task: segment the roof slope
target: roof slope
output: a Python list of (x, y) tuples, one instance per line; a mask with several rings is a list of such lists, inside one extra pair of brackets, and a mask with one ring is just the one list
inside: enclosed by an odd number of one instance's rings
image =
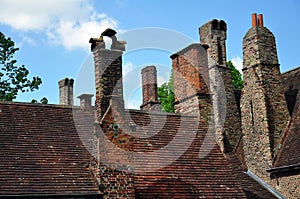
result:
[(247, 197), (248, 198), (262, 199), (266, 199), (277, 198), (269, 191), (248, 175), (247, 175), (245, 171), (242, 170), (243, 166), (236, 154), (232, 153), (227, 153), (226, 156), (229, 162), (232, 167), (234, 176), (238, 179), (243, 190)]
[[(50, 105), (42, 105), (19, 103), (0, 102), (0, 141), (1, 145), (0, 150), (0, 195), (39, 194), (98, 194), (97, 188), (90, 172), (85, 166), (90, 158), (90, 154), (81, 141), (80, 137), (77, 132), (73, 120), (72, 109), (60, 106)], [(88, 127), (84, 129), (92, 129)]]
[(136, 130), (139, 134), (140, 138), (134, 138), (134, 150), (145, 155), (134, 159), (135, 167), (140, 169), (135, 177), (136, 198), (239, 198), (245, 198), (244, 193), (239, 184), (239, 179), (233, 176), (232, 170), (228, 162), (221, 152), (216, 142), (212, 133), (207, 133), (208, 128), (198, 123), (197, 117), (180, 116), (179, 114), (150, 113), (135, 111), (131, 111), (130, 116), (137, 126)]
[(285, 88), (285, 91), (298, 91), (297, 95), (295, 97), (296, 101), (295, 99), (292, 112), (292, 117), (289, 129), (288, 130), (282, 141), (282, 146), (278, 154), (275, 162), (274, 167), (280, 167), (292, 165), (296, 164), (300, 164), (300, 152), (299, 154), (300, 146), (300, 67), (299, 67), (295, 69), (287, 72), (282, 75), (284, 88)]

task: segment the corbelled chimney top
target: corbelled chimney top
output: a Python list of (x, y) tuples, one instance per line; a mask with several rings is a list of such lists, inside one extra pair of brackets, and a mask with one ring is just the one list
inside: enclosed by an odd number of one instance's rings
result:
[(73, 105), (73, 87), (74, 81), (73, 79), (65, 78), (58, 82), (59, 88), (59, 98), (60, 104), (65, 105)]

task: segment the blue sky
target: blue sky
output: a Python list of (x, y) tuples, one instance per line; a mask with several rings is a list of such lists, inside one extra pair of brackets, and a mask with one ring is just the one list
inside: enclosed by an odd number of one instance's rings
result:
[[(300, 56), (299, 51), (300, 41), (298, 37), (300, 33), (300, 0), (273, 1), (251, 0), (252, 1), (230, 0), (195, 1), (190, 0), (180, 1), (154, 0), (150, 1), (132, 0), (17, 0), (0, 0), (0, 31), (13, 39), (20, 50), (15, 56), (19, 64), (25, 64), (32, 76), (41, 76), (43, 83), (39, 90), (28, 94), (20, 94), (16, 101), (23, 101), (28, 102), (34, 98), (38, 100), (45, 96), (49, 99), (49, 103), (58, 104), (58, 80), (66, 77), (75, 78), (75, 95), (79, 95), (83, 92), (90, 93), (94, 91), (92, 58), (89, 51), (90, 46), (88, 42), (90, 37), (98, 37), (102, 31), (109, 27), (117, 30), (119, 36), (128, 41), (127, 50), (124, 54), (124, 75), (125, 98), (128, 107), (137, 108), (140, 104), (140, 69), (147, 65), (157, 65), (159, 84), (168, 80), (171, 63), (169, 56), (190, 43), (199, 42), (198, 28), (203, 24), (215, 18), (225, 20), (228, 28), (227, 35), (227, 60), (233, 60), (237, 67), (241, 67), (242, 49), (242, 38), (251, 26), (251, 13), (260, 13), (264, 14), (264, 24), (275, 34), (280, 65), (283, 72), (300, 66)], [(145, 46), (144, 41), (149, 41), (149, 47)], [(138, 47), (132, 47), (134, 43)], [(77, 98), (74, 103), (78, 103)]]

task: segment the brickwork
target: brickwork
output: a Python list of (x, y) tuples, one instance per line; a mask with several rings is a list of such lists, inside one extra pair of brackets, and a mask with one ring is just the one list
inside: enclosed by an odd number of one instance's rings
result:
[[(275, 39), (271, 31), (263, 26), (262, 16), (260, 14), (259, 19), (259, 23), (253, 21), (253, 27), (248, 31), (243, 40), (243, 53), (244, 61), (243, 65), (244, 83), (244, 88), (242, 92), (241, 105), (243, 137), (245, 160), (249, 169), (266, 182), (270, 184), (276, 189), (288, 198), (294, 198), (290, 194), (294, 188), (292, 180), (298, 179), (299, 183), (299, 176), (286, 177), (285, 179), (280, 179), (281, 183), (275, 181), (270, 179), (270, 174), (266, 173), (266, 169), (272, 168), (283, 135), (288, 125), (290, 118), (285, 100), (278, 60)], [(256, 20), (256, 16), (253, 14), (253, 20)], [(283, 185), (278, 187), (278, 183)]]
[(104, 198), (134, 198), (134, 191), (130, 168), (132, 158), (121, 154), (120, 151), (125, 150), (129, 150), (132, 146), (131, 136), (126, 133), (126, 121), (124, 121), (124, 105), (123, 94), (122, 71), (122, 51), (125, 50), (124, 42), (117, 41), (114, 30), (108, 29), (102, 33), (101, 36), (109, 36), (112, 40), (111, 49), (105, 49), (105, 44), (102, 38), (89, 40), (92, 45), (92, 51), (94, 55), (95, 68), (96, 100), (96, 122), (95, 131), (98, 141), (98, 150), (97, 171), (96, 176), (99, 186)]
[(141, 106), (141, 110), (154, 111), (161, 111), (161, 105), (158, 99), (157, 82), (157, 71), (155, 66), (148, 66), (144, 68), (143, 68), (141, 72), (142, 76), (142, 89), (143, 99), (143, 103)]
[(97, 114), (99, 121), (106, 111), (109, 105), (110, 100), (112, 95), (118, 96), (123, 99), (122, 71), (122, 59), (121, 54), (122, 56), (122, 51), (118, 50), (110, 50), (99, 47), (96, 47), (93, 51), (94, 56), (95, 68), (96, 100)]
[(63, 105), (73, 105), (73, 87), (74, 81), (73, 79), (65, 78), (58, 82), (59, 88), (59, 103)]
[(217, 141), (220, 146), (222, 151), (226, 152), (230, 152), (234, 150), (237, 146), (239, 140), (241, 136), (241, 124), (240, 120), (238, 107), (235, 98), (230, 70), (226, 63), (226, 50), (227, 26), (224, 21), (212, 20), (199, 28), (200, 40), (202, 45), (206, 45), (208, 48), (207, 50), (210, 86), (210, 91), (212, 94), (212, 98), (216, 136)]
[(272, 186), (276, 188), (279, 192), (287, 198), (290, 199), (299, 199), (300, 197), (300, 188), (299, 184), (300, 180), (300, 176), (299, 174), (297, 175), (285, 176), (280, 178), (274, 179), (272, 181)]
[(208, 70), (207, 63), (207, 57), (206, 50), (199, 44), (191, 44), (191, 45), (174, 54), (171, 56), (174, 79), (175, 106), (175, 113), (193, 114), (198, 115), (201, 121), (205, 122), (209, 122), (212, 118), (211, 105), (211, 98), (209, 90)]

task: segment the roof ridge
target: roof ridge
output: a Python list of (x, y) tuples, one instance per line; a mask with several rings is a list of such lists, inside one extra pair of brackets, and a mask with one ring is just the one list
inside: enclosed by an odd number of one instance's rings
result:
[(125, 111), (128, 111), (130, 113), (148, 114), (153, 115), (164, 115), (175, 116), (188, 117), (193, 118), (197, 118), (197, 115), (195, 114), (191, 114), (175, 113), (168, 112), (158, 111), (152, 111), (154, 112), (150, 111), (141, 110), (133, 109), (125, 109)]
[(0, 101), (0, 105), (2, 104), (13, 105), (20, 106), (24, 106), (41, 107), (46, 107), (57, 108), (74, 109), (74, 108), (76, 109), (80, 108), (79, 109), (82, 107), (78, 106), (65, 105), (57, 104), (48, 104), (36, 103), (24, 102), (20, 102), (4, 101)]
[(298, 67), (291, 69), (282, 73), (282, 75), (292, 72), (299, 69), (300, 71), (300, 66), (299, 65)]

